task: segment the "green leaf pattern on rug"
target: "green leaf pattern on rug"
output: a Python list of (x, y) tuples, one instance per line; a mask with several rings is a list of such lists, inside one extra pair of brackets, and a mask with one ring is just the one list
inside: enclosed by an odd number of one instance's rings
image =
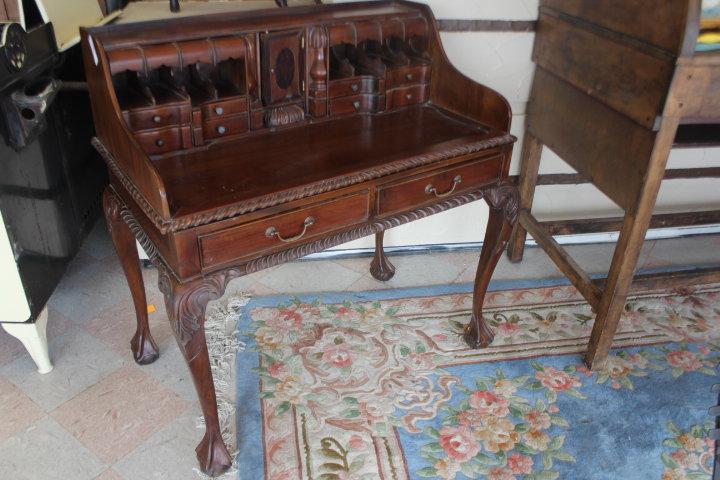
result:
[(672, 437), (664, 440), (663, 445), (669, 450), (662, 453), (662, 459), (665, 469), (662, 476), (662, 480), (710, 480), (713, 469), (713, 465), (715, 446), (715, 441), (708, 438), (709, 433), (714, 427), (713, 422), (709, 421), (703, 425), (696, 425), (687, 430), (682, 430), (672, 422), (668, 422), (667, 428)]
[[(440, 430), (430, 427), (425, 428), (425, 434), (434, 440), (422, 446), (421, 456), (433, 466), (422, 468), (417, 474), (423, 477), (454, 479), (460, 473), (469, 478), (478, 478), (481, 474), (490, 480), (514, 480), (519, 475), (526, 479), (540, 480), (559, 478), (559, 473), (553, 470), (554, 461), (575, 462), (575, 458), (563, 449), (565, 438), (561, 429), (569, 426), (555, 403), (559, 395), (569, 395), (582, 399), (586, 398), (576, 389), (581, 387), (581, 379), (576, 375), (573, 367), (561, 371), (534, 361), (535, 376), (525, 375), (509, 379), (500, 368), (494, 377), (477, 378), (474, 390), (460, 384), (454, 388), (464, 396), (456, 407), (444, 406), (441, 410), (444, 415)], [(539, 398), (532, 402), (524, 397), (534, 392), (543, 392), (545, 399)]]
[(646, 349), (632, 354), (626, 351), (612, 352), (602, 370), (596, 373), (588, 370), (584, 365), (580, 365), (575, 368), (588, 377), (596, 376), (598, 384), (608, 384), (614, 389), (634, 389), (632, 377), (646, 377), (649, 370), (660, 371), (670, 371), (672, 377), (677, 378), (692, 371), (714, 376), (718, 375), (714, 367), (720, 362), (720, 355), (714, 355), (713, 351), (717, 352), (720, 348), (716, 345), (710, 344), (691, 345), (686, 343), (681, 343), (677, 349), (672, 349), (662, 346), (652, 351)]

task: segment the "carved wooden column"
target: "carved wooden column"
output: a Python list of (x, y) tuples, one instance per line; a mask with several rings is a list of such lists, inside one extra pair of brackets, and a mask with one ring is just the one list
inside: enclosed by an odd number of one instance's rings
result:
[(469, 345), (474, 348), (483, 348), (489, 346), (495, 336), (484, 320), (482, 308), (484, 300), (490, 280), (499, 259), (507, 244), (514, 225), (517, 221), (519, 206), (519, 197), (517, 188), (510, 184), (501, 184), (489, 188), (484, 191), (484, 197), (490, 208), (490, 214), (475, 280), (473, 300), (473, 311), (470, 323), (465, 327), (464, 338)]
[(215, 476), (222, 474), (232, 465), (232, 459), (223, 441), (218, 418), (217, 402), (206, 341), (204, 325), (207, 302), (221, 297), (229, 280), (242, 274), (236, 269), (225, 270), (187, 283), (180, 283), (162, 263), (159, 267), (159, 288), (164, 293), (167, 312), (179, 347), (189, 367), (198, 396), (205, 421), (205, 435), (197, 447), (196, 452), (202, 471), (208, 475)]
[(103, 196), (103, 203), (106, 220), (117, 253), (124, 271), (130, 290), (135, 309), (137, 326), (135, 334), (131, 341), (131, 347), (136, 363), (143, 365), (153, 363), (159, 356), (159, 350), (151, 335), (149, 327), (146, 296), (135, 237), (130, 229), (123, 216), (127, 211), (109, 185), (105, 190)]

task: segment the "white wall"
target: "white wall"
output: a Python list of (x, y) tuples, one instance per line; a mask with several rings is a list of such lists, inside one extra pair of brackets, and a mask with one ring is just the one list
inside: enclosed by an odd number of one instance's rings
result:
[[(501, 92), (509, 101), (513, 110), (512, 132), (519, 140), (514, 150), (511, 174), (518, 173), (524, 121), (524, 114), (534, 71), (531, 55), (534, 37), (533, 32), (442, 32), (442, 42), (450, 60), (459, 70), (471, 78)], [(480, 201), (386, 232), (386, 245), (393, 246), (457, 243), (482, 241), (488, 209)], [(540, 219), (562, 219), (619, 215), (620, 211), (610, 200), (590, 185), (537, 187), (534, 212)], [(537, 19), (537, 0), (420, 0), (432, 7), (436, 18), (453, 19), (531, 20)], [(662, 187), (657, 206), (657, 212), (676, 212), (720, 208), (720, 189), (714, 179), (665, 181)], [(712, 149), (679, 149), (672, 152), (669, 162), (669, 168), (684, 168), (720, 165), (720, 148)], [(573, 173), (572, 169), (546, 148), (541, 161), (541, 173)], [(372, 238), (363, 238), (336, 248), (368, 248), (373, 247)], [(353, 0), (335, 0), (336, 3)]]

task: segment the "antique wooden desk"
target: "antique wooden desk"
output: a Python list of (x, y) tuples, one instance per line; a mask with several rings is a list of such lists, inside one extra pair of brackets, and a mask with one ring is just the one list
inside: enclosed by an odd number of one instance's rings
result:
[[(701, 0), (676, 0), (665, 2), (638, 0), (620, 2), (613, 0), (542, 0), (533, 57), (537, 65), (527, 115), (520, 176), (521, 212), (508, 251), (511, 260), (519, 261), (522, 257), (527, 231), (533, 236), (584, 296), (597, 313), (585, 361), (593, 368), (601, 368), (606, 360), (634, 275), (639, 254), (649, 225), (670, 226), (720, 222), (720, 210), (653, 217), (653, 210), (662, 178), (697, 178), (703, 176), (718, 176), (718, 168), (692, 169), (665, 170), (670, 148), (687, 144), (696, 146), (720, 144), (720, 51), (696, 52), (701, 15)], [(537, 222), (531, 211), (543, 144), (547, 146), (625, 211), (624, 218), (569, 222), (577, 227), (574, 232), (560, 222)], [(596, 231), (621, 230), (607, 279), (592, 280), (553, 238), (551, 234)], [(650, 286), (686, 285), (690, 282), (710, 283), (720, 280), (720, 271), (709, 269), (684, 274), (638, 276), (635, 280)]]
[(159, 354), (148, 328), (145, 295), (135, 244), (138, 239), (159, 269), (159, 287), (165, 296), (168, 315), (194, 381), (206, 422), (206, 434), (196, 450), (202, 470), (214, 476), (232, 464), (218, 426), (216, 401), (203, 326), (206, 303), (221, 296), (230, 279), (361, 237), (375, 233), (377, 248), (370, 270), (377, 279), (388, 280), (395, 271), (383, 252), (383, 230), (483, 198), (490, 204), (490, 218), (475, 283), (473, 316), (465, 331), (465, 340), (474, 347), (487, 346), (493, 338), (482, 317), (482, 303), (488, 283), (517, 216), (517, 189), (506, 181), (514, 137), (508, 134), (511, 117), (509, 105), (499, 94), (462, 76), (450, 65), (442, 49), (433, 16), (427, 7), (407, 2), (367, 2), (340, 5), (281, 9), (92, 28), (81, 31), (97, 135), (94, 143), (108, 164), (112, 179), (104, 197), (106, 217), (133, 296), (139, 326), (130, 344), (138, 364), (151, 363)]

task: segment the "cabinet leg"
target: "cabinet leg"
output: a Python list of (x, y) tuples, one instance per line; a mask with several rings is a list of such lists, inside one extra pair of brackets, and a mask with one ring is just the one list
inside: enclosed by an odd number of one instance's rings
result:
[(38, 316), (34, 323), (3, 323), (2, 325), (6, 332), (18, 339), (24, 346), (37, 366), (39, 374), (47, 374), (53, 370), (53, 366), (50, 361), (49, 356), (46, 332), (48, 314), (46, 306)]
[[(521, 157), (520, 178), (519, 182), (520, 202), (520, 208), (531, 211), (538, 176), (539, 168), (543, 145), (536, 137), (526, 132), (524, 136)], [(508, 245), (508, 256), (511, 262), (516, 263), (522, 260), (524, 252), (527, 233), (521, 223), (517, 222), (512, 232), (511, 238)]]
[(389, 260), (385, 253), (383, 244), (384, 240), (384, 231), (381, 231), (375, 234), (375, 254), (370, 267), (370, 274), (376, 279), (384, 282), (389, 280), (395, 275), (395, 267)]
[(107, 224), (117, 253), (122, 265), (134, 304), (136, 315), (136, 331), (130, 343), (134, 358), (137, 364), (145, 365), (154, 362), (159, 356), (159, 350), (150, 332), (148, 320), (147, 303), (145, 290), (135, 238), (130, 229), (121, 216), (122, 205), (120, 200), (110, 187), (106, 187), (103, 197), (103, 203)]
[(490, 208), (489, 220), (479, 261), (474, 287), (473, 304), (473, 311), (471, 321), (465, 328), (464, 337), (469, 346), (473, 348), (483, 348), (489, 346), (494, 336), (483, 317), (483, 303), (490, 280), (499, 259), (506, 246), (513, 227), (517, 220), (518, 212), (518, 191), (513, 185), (503, 184), (488, 189), (485, 193), (485, 198)]
[(205, 422), (205, 435), (195, 450), (202, 471), (208, 475), (217, 476), (227, 471), (232, 464), (232, 459), (223, 441), (218, 417), (217, 402), (204, 328), (206, 306), (208, 302), (221, 296), (227, 283), (225, 274), (221, 274), (199, 279), (186, 284), (179, 284), (169, 271), (161, 266), (159, 270), (159, 287), (164, 294), (168, 315), (178, 344), (188, 365), (199, 399)]

